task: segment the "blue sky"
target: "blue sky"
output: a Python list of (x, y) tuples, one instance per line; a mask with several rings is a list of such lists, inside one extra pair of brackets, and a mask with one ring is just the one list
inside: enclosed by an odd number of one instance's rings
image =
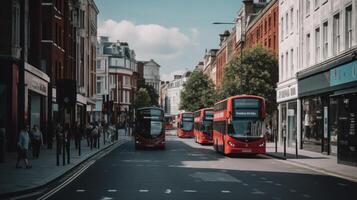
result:
[(218, 48), (219, 38), (218, 34), (222, 33), (226, 29), (231, 29), (232, 25), (211, 25), (215, 21), (233, 22), (235, 16), (241, 5), (241, 0), (124, 0), (95, 0), (100, 12), (98, 18), (98, 34), (110, 36), (113, 41), (117, 40), (130, 42), (128, 43), (136, 52), (138, 60), (146, 60), (152, 58), (158, 62), (161, 66), (160, 72), (164, 80), (171, 79), (173, 74), (182, 72), (187, 69), (191, 69), (202, 59), (205, 49)]

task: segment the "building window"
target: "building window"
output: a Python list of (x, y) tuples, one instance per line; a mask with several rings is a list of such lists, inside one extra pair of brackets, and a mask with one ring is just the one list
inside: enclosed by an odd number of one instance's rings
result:
[(292, 33), (293, 31), (294, 23), (293, 18), (294, 20), (293, 13), (293, 8), (291, 8), (290, 13), (290, 28)]
[(318, 9), (319, 7), (319, 0), (314, 0), (314, 9)]
[(289, 25), (288, 27), (289, 23), (289, 19), (288, 16), (289, 18), (288, 13), (286, 13), (285, 23), (286, 25), (286, 34), (288, 34), (289, 30)]
[(328, 55), (328, 22), (324, 22), (326, 23), (323, 23), (323, 58), (324, 60), (327, 59)]
[(294, 59), (293, 58), (294, 54), (294, 50), (292, 49), (291, 48), (290, 55), (290, 59), (291, 73), (291, 77), (295, 76), (294, 75), (294, 61), (293, 63)]
[(284, 33), (284, 19), (285, 18), (281, 17), (281, 32), (280, 36), (281, 34), (280, 38), (281, 36), (281, 41), (283, 41)]
[(16, 0), (14, 2), (13, 0), (12, 13), (12, 43), (13, 47), (18, 48), (20, 45), (20, 5), (18, 1)]
[(282, 53), (281, 58), (281, 62), (280, 73), (281, 81), (284, 80), (284, 56)]
[(285, 65), (286, 69), (285, 72), (285, 76), (287, 79), (288, 75), (289, 60), (288, 58), (289, 54), (287, 50), (285, 57), (286, 61)]
[(315, 31), (315, 63), (318, 63), (320, 59), (320, 28), (316, 28)]
[(346, 37), (345, 42), (346, 40), (346, 45), (345, 43), (346, 49), (347, 49), (351, 48), (352, 44), (352, 5), (351, 5), (346, 8), (346, 21), (345, 19), (346, 23)]
[(340, 16), (341, 15), (338, 14), (334, 15), (333, 20), (333, 55), (337, 55), (340, 51)]
[(306, 0), (305, 11), (307, 17), (310, 13), (310, 0)]
[(310, 34), (307, 34), (306, 37), (306, 67), (309, 66), (310, 62)]
[(97, 82), (96, 91), (97, 89), (97, 94), (101, 94), (101, 82)]

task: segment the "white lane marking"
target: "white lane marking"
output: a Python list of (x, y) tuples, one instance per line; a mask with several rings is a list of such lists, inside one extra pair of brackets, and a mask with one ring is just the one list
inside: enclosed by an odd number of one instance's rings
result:
[(282, 186), (282, 184), (278, 183), (274, 184), (277, 186)]
[(170, 194), (171, 193), (171, 189), (166, 189), (164, 193), (166, 194)]
[(184, 192), (189, 193), (194, 193), (198, 191), (194, 190), (184, 190)]
[(101, 200), (112, 200), (114, 198), (108, 197), (102, 197)]
[(145, 192), (149, 192), (149, 190), (144, 189), (140, 189), (139, 192), (144, 193)]
[(85, 192), (85, 190), (81, 189), (77, 189), (76, 192)]
[(94, 161), (96, 160), (91, 160), (88, 164), (83, 167), (74, 174), (61, 184), (56, 187), (44, 195), (38, 198), (37, 200), (45, 200), (47, 199), (54, 194), (60, 190), (65, 187), (69, 184), (79, 176), (87, 169), (96, 162)]
[(243, 186), (248, 186), (248, 184), (247, 183), (243, 183)]
[(250, 193), (252, 194), (263, 195), (266, 193), (264, 192), (259, 190), (255, 188), (254, 188), (252, 192)]
[(348, 185), (343, 183), (338, 183), (339, 186), (344, 186), (344, 187)]
[(227, 190), (222, 190), (221, 193), (231, 193), (231, 191)]
[(290, 189), (289, 191), (293, 193), (297, 192), (296, 191), (295, 189)]
[(108, 189), (110, 190), (106, 190), (111, 193), (116, 192), (118, 191), (115, 189)]
[(301, 195), (305, 198), (311, 198), (311, 196), (307, 194), (306, 194)]

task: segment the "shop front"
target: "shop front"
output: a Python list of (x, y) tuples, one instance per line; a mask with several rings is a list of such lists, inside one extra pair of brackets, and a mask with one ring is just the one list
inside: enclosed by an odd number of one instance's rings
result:
[(337, 156), (337, 162), (352, 165), (357, 165), (357, 135), (356, 131), (357, 101), (357, 61), (354, 56), (346, 56), (320, 67), (320, 71), (310, 72), (302, 72), (298, 74), (299, 94), (301, 101), (301, 106), (302, 110), (300, 127), (302, 131), (301, 138), (301, 148), (307, 150), (324, 153)]
[(24, 83), (25, 83), (24, 98), (25, 124), (29, 125), (32, 129), (35, 125), (39, 127), (43, 134), (43, 138), (47, 138), (47, 107), (48, 85), (50, 79), (46, 74), (34, 67), (26, 63), (25, 62)]
[(288, 147), (295, 147), (298, 142), (299, 144), (298, 137), (298, 121), (300, 114), (298, 108), (298, 98), (297, 100), (298, 95), (297, 90), (298, 92), (298, 87), (296, 81), (297, 80), (293, 80), (288, 83), (282, 86), (278, 87), (277, 92), (277, 99), (279, 111), (278, 138), (280, 145), (283, 145), (285, 139)]

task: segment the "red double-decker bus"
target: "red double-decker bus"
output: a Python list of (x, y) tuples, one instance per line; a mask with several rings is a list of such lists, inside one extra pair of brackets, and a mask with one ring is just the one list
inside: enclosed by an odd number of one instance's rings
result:
[(193, 128), (194, 122), (193, 113), (191, 112), (186, 112), (178, 114), (177, 121), (177, 136), (181, 138), (190, 138), (194, 136)]
[(213, 142), (212, 138), (213, 126), (213, 116), (214, 112), (213, 108), (204, 108), (194, 112), (194, 132), (195, 140), (197, 143), (204, 144), (212, 144)]
[(266, 154), (266, 140), (264, 136), (265, 125), (264, 120), (266, 116), (266, 112), (265, 99), (259, 96), (247, 95), (239, 95), (237, 96), (233, 96), (219, 102), (214, 105), (213, 140), (213, 146), (215, 150), (223, 153), (224, 155), (240, 153), (255, 154)]
[(136, 116), (136, 120), (134, 133), (135, 137), (135, 148), (150, 147), (157, 147), (163, 149), (165, 148), (165, 140), (164, 117), (164, 113), (162, 109), (154, 107), (144, 107), (146, 108), (141, 108), (137, 110)]
[(165, 129), (169, 130), (174, 128), (174, 127), (173, 125), (175, 116), (171, 115), (169, 115), (165, 114), (164, 118), (165, 124)]

